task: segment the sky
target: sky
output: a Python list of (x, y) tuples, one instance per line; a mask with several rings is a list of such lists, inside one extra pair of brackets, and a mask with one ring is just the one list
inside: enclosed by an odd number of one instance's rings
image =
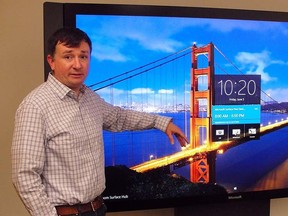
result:
[[(135, 73), (147, 70), (158, 64), (153, 64), (146, 68), (142, 66), (168, 56), (164, 61), (178, 56), (182, 54), (174, 54), (195, 44), (199, 47), (206, 45), (211, 42), (215, 45), (215, 73), (242, 74), (261, 74), (261, 89), (270, 97), (279, 102), (288, 101), (288, 57), (287, 53), (288, 43), (288, 22), (248, 21), (217, 19), (162, 17), (125, 16), (89, 15), (78, 15), (76, 21), (78, 27), (86, 32), (91, 38), (93, 45), (90, 73), (86, 81), (87, 86), (126, 72), (126, 77)], [(141, 74), (131, 80), (115, 84), (110, 88), (97, 91), (101, 96), (115, 104), (136, 103), (156, 103), (167, 104), (184, 103), (189, 100), (191, 56), (187, 55), (178, 60), (154, 69), (146, 73)], [(132, 73), (127, 72), (140, 67), (140, 69)], [(111, 84), (117, 80), (108, 80)], [(111, 100), (111, 94), (115, 95)], [(263, 97), (264, 101), (269, 100)], [(127, 99), (122, 100), (123, 96)]]

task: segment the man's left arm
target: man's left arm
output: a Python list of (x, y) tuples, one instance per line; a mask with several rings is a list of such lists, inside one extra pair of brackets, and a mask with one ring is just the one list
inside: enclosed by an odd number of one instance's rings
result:
[(106, 111), (104, 127), (105, 128), (112, 131), (133, 130), (142, 130), (154, 128), (158, 129), (166, 133), (169, 139), (171, 144), (174, 144), (174, 136), (176, 137), (182, 147), (186, 145), (189, 141), (180, 128), (173, 123), (171, 118), (169, 117), (141, 112), (129, 110), (124, 110), (119, 107), (114, 107), (110, 104), (106, 104)]

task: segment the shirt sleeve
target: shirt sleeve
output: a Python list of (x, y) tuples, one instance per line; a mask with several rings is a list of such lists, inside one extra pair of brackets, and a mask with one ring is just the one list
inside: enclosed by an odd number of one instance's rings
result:
[(41, 180), (41, 175), (45, 161), (45, 143), (44, 135), (45, 131), (44, 126), (45, 122), (41, 113), (40, 109), (31, 104), (24, 104), (17, 110), (15, 118), (15, 125), (11, 150), (12, 158), (12, 180), (15, 187), (25, 206), (31, 215), (44, 216), (58, 216), (55, 207), (50, 203)]
[(106, 129), (112, 131), (138, 130), (142, 130), (155, 128), (165, 132), (167, 127), (169, 123), (172, 119), (169, 117), (152, 114), (148, 113), (131, 110), (129, 110), (123, 109), (119, 107), (115, 107), (109, 104), (106, 104), (104, 110), (105, 108), (105, 113), (103, 123), (104, 121), (104, 129)]

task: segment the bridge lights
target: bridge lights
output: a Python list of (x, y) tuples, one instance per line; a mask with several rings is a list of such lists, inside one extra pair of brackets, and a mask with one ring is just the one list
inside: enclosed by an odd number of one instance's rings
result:
[(152, 153), (149, 157), (150, 160), (153, 160), (154, 156)]
[(185, 145), (187, 146), (182, 146), (181, 149), (183, 151), (189, 148), (190, 148), (191, 145), (189, 144)]
[(223, 154), (224, 153), (224, 149), (218, 149), (217, 152), (217, 154)]

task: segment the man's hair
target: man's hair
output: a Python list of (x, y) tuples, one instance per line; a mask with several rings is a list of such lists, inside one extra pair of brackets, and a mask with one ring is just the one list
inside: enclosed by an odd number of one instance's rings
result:
[(90, 54), (92, 51), (92, 44), (90, 39), (88, 35), (83, 31), (77, 28), (61, 28), (52, 34), (48, 40), (48, 54), (54, 57), (56, 46), (58, 43), (62, 43), (64, 46), (71, 47), (79, 47), (82, 41), (87, 42), (90, 48)]

